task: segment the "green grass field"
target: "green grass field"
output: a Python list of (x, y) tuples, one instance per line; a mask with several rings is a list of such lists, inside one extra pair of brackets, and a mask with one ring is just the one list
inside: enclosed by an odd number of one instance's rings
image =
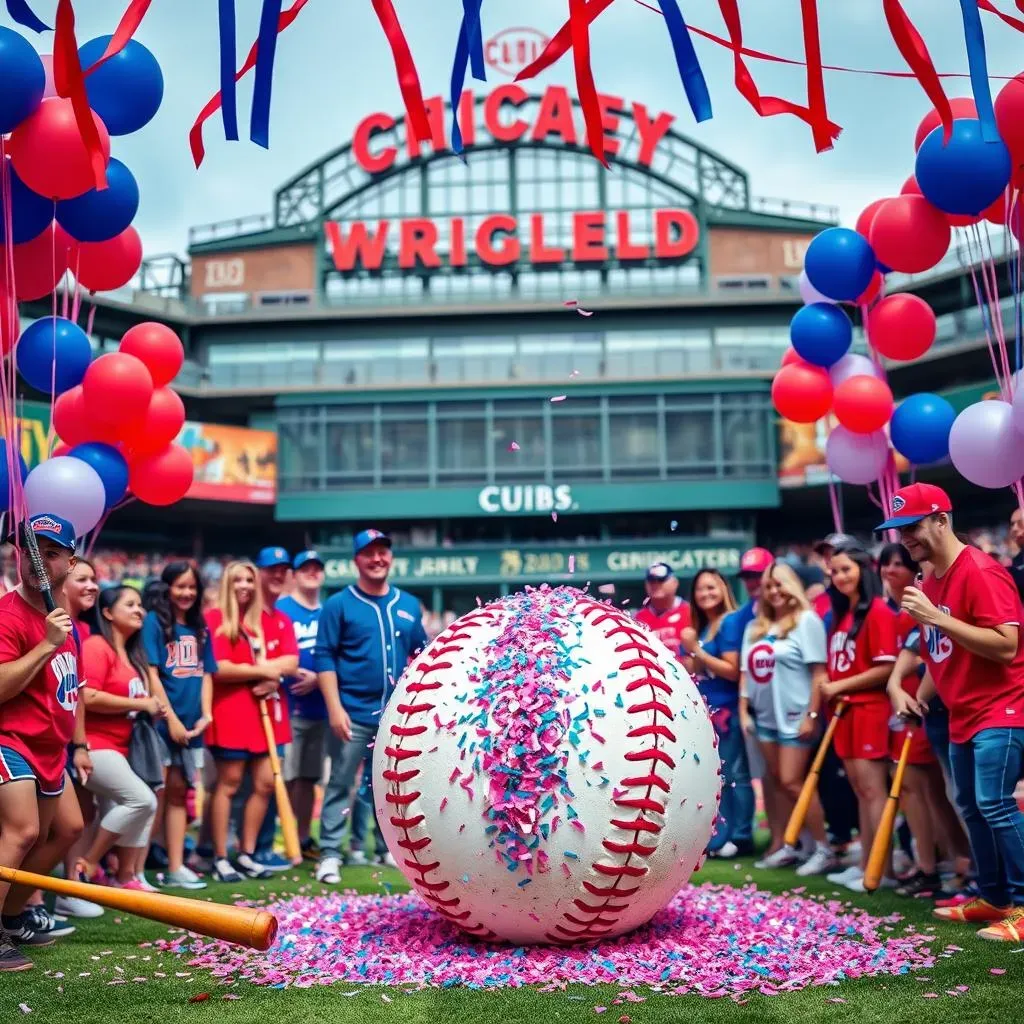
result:
[[(873, 1022), (925, 1024), (1010, 1021), (1024, 1006), (1024, 949), (979, 941), (970, 927), (939, 926), (936, 953), (950, 943), (963, 948), (919, 975), (866, 979), (779, 996), (753, 996), (746, 1002), (651, 994), (642, 1004), (612, 1005), (617, 987), (570, 987), (568, 992), (542, 993), (532, 989), (477, 992), (453, 989), (406, 993), (400, 988), (368, 987), (353, 997), (342, 997), (353, 985), (275, 990), (244, 984), (222, 987), (178, 958), (138, 944), (167, 936), (167, 928), (108, 910), (100, 920), (78, 922), (78, 931), (49, 948), (31, 952), (37, 966), (30, 972), (0, 976), (0, 1023), (60, 1021), (88, 1024), (155, 1021), (166, 1024), (214, 1019), (232, 1024), (394, 1021), (429, 1024), (447, 1019), (479, 1024), (591, 1021), (613, 1024), (626, 1014), (634, 1024), (752, 1021), (765, 1022)], [(227, 902), (234, 891), (256, 900), (297, 891), (312, 882), (310, 869), (303, 867), (269, 882), (212, 887), (204, 894)], [(761, 888), (781, 892), (795, 884), (791, 872), (752, 872), (749, 864), (710, 861), (697, 879), (737, 885), (749, 871)], [(930, 904), (891, 896), (851, 896), (853, 901), (881, 916), (896, 911), (921, 928), (931, 927)], [(345, 887), (379, 894), (381, 870), (398, 892), (405, 888), (397, 870), (350, 867), (344, 874)], [(832, 893), (835, 889), (829, 882), (810, 882), (809, 892)], [(600, 1003), (610, 1008), (599, 1018), (593, 1008)], [(991, 975), (991, 968), (1005, 969), (1005, 975)], [(961, 985), (969, 990), (950, 996)], [(207, 993), (208, 1000), (189, 1002)]]

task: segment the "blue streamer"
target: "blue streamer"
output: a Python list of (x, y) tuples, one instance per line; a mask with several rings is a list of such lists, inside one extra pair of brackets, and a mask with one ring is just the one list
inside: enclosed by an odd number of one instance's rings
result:
[(234, 0), (219, 0), (219, 37), (220, 83), (222, 119), (226, 141), (239, 141), (237, 110), (236, 77), (236, 25)]
[(980, 121), (983, 139), (987, 142), (998, 142), (1000, 138), (996, 122), (988, 75), (987, 60), (983, 30), (977, 0), (960, 0), (963, 19), (972, 90)]
[(30, 8), (27, 0), (7, 0), (6, 5), (8, 13), (13, 21), (37, 33), (52, 31)]
[(697, 123), (712, 119), (712, 105), (706, 81), (691, 39), (689, 31), (677, 0), (658, 0), (671, 38), (678, 69), (691, 110)]
[(484, 65), (482, 33), (480, 14), (483, 0), (463, 0), (464, 11), (452, 68), (450, 102), (452, 113), (451, 145), (454, 153), (462, 155), (464, 151), (463, 137), (458, 117), (459, 105), (465, 82), (467, 67), (472, 60), (472, 72), (475, 79), (485, 82), (486, 76)]
[(258, 48), (250, 126), (250, 140), (264, 148), (269, 148), (269, 124), (271, 105), (272, 83), (279, 21), (282, 7), (282, 0), (263, 0), (257, 44)]

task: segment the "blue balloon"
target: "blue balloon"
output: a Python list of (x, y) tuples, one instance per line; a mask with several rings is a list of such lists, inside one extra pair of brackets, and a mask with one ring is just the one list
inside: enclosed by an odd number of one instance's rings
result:
[(836, 227), (821, 231), (810, 243), (804, 261), (804, 269), (808, 279), (815, 289), (823, 295), (836, 301), (854, 301), (860, 297), (870, 284), (876, 268), (876, 260), (871, 246), (863, 236), (851, 229)]
[(119, 160), (111, 158), (107, 168), (107, 188), (103, 190), (93, 189), (78, 197), (57, 203), (56, 220), (75, 239), (82, 242), (102, 242), (116, 237), (132, 223), (139, 206), (139, 188), (130, 170)]
[(58, 395), (81, 383), (92, 358), (91, 344), (85, 332), (73, 322), (62, 317), (47, 317), (36, 321), (25, 329), (18, 340), (16, 352), (17, 368), (24, 380), (36, 390), (46, 394)]
[(845, 312), (837, 306), (826, 303), (813, 303), (800, 309), (791, 320), (790, 331), (791, 342), (798, 355), (807, 362), (827, 368), (844, 356), (852, 345), (852, 324)]
[[(53, 219), (54, 204), (53, 200), (42, 196), (28, 188), (17, 175), (9, 158), (6, 162), (10, 186), (11, 204), (12, 244), (20, 244), (37, 238), (50, 224)], [(0, 243), (7, 241), (5, 218), (0, 215)]]
[(0, 27), (0, 135), (9, 133), (38, 108), (45, 92), (45, 69), (39, 56), (29, 41), (10, 29)]
[(88, 442), (76, 446), (69, 451), (68, 455), (86, 462), (95, 470), (103, 483), (106, 496), (105, 500), (106, 508), (110, 509), (122, 499), (127, 491), (129, 480), (128, 464), (123, 456), (115, 447), (99, 442)]
[[(164, 82), (159, 64), (153, 54), (139, 42), (131, 40), (123, 50), (85, 78), (86, 89), (90, 105), (103, 121), (110, 135), (117, 136), (131, 134), (146, 125), (156, 114), (163, 98)], [(78, 49), (82, 67), (86, 70), (100, 59), (112, 37), (108, 35), (89, 40)]]
[(1012, 171), (1012, 163), (1008, 147), (1000, 140), (988, 142), (983, 138), (980, 121), (976, 119), (955, 119), (949, 144), (944, 146), (942, 126), (934, 129), (925, 139), (918, 151), (915, 168), (915, 175), (922, 194), (937, 208), (949, 214), (976, 216), (998, 199), (1009, 183)]
[(948, 401), (937, 395), (929, 393), (918, 393), (908, 397), (897, 407), (892, 416), (890, 427), (891, 440), (895, 449), (915, 465), (924, 465), (945, 459), (949, 453), (949, 435), (956, 417), (956, 412)]
[[(9, 508), (10, 496), (10, 486), (11, 482), (8, 463), (7, 441), (0, 437), (0, 511), (5, 511)], [(20, 479), (22, 486), (28, 474), (28, 466), (19, 451), (17, 458), (20, 474)]]

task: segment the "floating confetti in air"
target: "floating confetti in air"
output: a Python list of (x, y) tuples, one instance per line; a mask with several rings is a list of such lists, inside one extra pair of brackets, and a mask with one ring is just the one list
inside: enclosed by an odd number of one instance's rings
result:
[(572, 308), (578, 306), (578, 300), (574, 299), (568, 299), (570, 300), (565, 300), (563, 304), (567, 307)]
[(677, 530), (679, 525), (677, 520), (672, 520), (670, 524), (670, 528), (673, 532)]
[(569, 376), (571, 380), (581, 375), (579, 369), (573, 369)]
[(576, 312), (580, 315), (586, 317), (590, 317), (594, 315), (593, 311), (589, 311), (578, 307), (576, 307)]
[(188, 966), (205, 970), (220, 982), (245, 981), (261, 986), (300, 987), (353, 983), (440, 988), (463, 986), (474, 989), (539, 985), (550, 991), (570, 983), (594, 986), (612, 981), (622, 987), (657, 986), (664, 994), (733, 997), (758, 992), (770, 996), (862, 977), (890, 977), (935, 966), (934, 936), (887, 930), (900, 921), (898, 914), (882, 918), (837, 902), (761, 892), (753, 884), (738, 888), (707, 884), (685, 889), (644, 928), (617, 940), (562, 951), (544, 946), (520, 948), (475, 943), (434, 912), (415, 894), (358, 896), (334, 892), (319, 896), (297, 896), (266, 907), (279, 919), (279, 939), (267, 954), (184, 934), (156, 946), (189, 958)]
[(515, 452), (520, 450), (520, 446), (516, 441), (512, 441), (508, 447), (508, 451)]
[(561, 402), (566, 400), (567, 396), (564, 394), (551, 397), (550, 400), (551, 403), (556, 403)]

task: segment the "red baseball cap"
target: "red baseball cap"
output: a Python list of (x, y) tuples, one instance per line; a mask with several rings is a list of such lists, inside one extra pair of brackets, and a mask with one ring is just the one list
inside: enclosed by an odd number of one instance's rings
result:
[(892, 517), (876, 527), (876, 531), (905, 527), (914, 524), (936, 512), (952, 512), (951, 499), (943, 489), (935, 485), (924, 483), (915, 483), (897, 491), (892, 500)]
[(741, 575), (750, 574), (760, 575), (771, 566), (775, 559), (771, 552), (761, 547), (755, 547), (745, 552), (741, 557), (739, 571)]

